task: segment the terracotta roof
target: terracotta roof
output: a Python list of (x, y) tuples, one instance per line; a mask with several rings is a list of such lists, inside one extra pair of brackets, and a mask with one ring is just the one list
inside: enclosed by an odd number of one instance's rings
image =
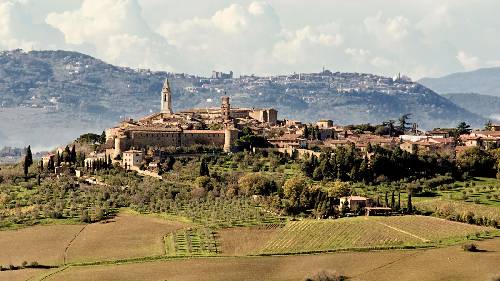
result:
[(138, 150), (128, 150), (126, 151), (122, 152), (124, 153), (142, 153), (142, 151)]
[(369, 199), (369, 198), (361, 196), (351, 196), (347, 197), (341, 197), (344, 199), (356, 201), (364, 201)]
[(176, 127), (167, 127), (141, 126), (137, 126), (135, 127), (131, 127), (124, 129), (127, 131), (138, 131), (163, 132), (179, 132), (182, 130)]
[(447, 134), (451, 132), (449, 130), (439, 129), (437, 130), (433, 130), (426, 132), (429, 134)]
[(492, 137), (500, 137), (500, 131), (474, 131), (476, 132), (472, 132), (471, 135), (487, 136)]
[(453, 138), (426, 138), (428, 139), (423, 139), (416, 142), (418, 143), (433, 143), (446, 144), (453, 143)]
[(187, 133), (198, 134), (203, 133), (207, 134), (208, 133), (212, 133), (223, 134), (226, 132), (223, 130), (185, 130), (182, 132)]
[(286, 134), (279, 137), (271, 139), (268, 140), (270, 141), (295, 141), (301, 138), (301, 135), (299, 134)]

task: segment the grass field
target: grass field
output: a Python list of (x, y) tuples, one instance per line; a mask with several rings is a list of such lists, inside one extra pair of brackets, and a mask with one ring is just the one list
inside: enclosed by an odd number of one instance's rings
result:
[(21, 270), (9, 271), (4, 271), (0, 272), (0, 281), (21, 281), (32, 280), (36, 280), (36, 277), (42, 275), (49, 271), (46, 269), (25, 269)]
[(15, 230), (0, 231), (0, 265), (7, 266), (10, 264), (19, 265), (24, 261), (30, 262), (35, 261), (41, 264), (48, 265), (58, 265), (63, 263), (65, 249), (70, 242), (80, 231), (84, 225), (48, 225), (46, 226), (37, 226)]
[(153, 217), (121, 213), (107, 223), (101, 223), (89, 224), (78, 236), (72, 243), (67, 252), (67, 262), (84, 262), (100, 260), (108, 260), (160, 255), (165, 255), (165, 249), (163, 239), (164, 235), (187, 226), (185, 223), (174, 221), (169, 221)]
[[(0, 251), (0, 264), (19, 264), (23, 261), (37, 261), (42, 264), (70, 265), (46, 271), (20, 270), (16, 272), (0, 273), (0, 280), (16, 280), (27, 279), (35, 275), (57, 272), (46, 280), (169, 280), (198, 280), (203, 276), (202, 280), (254, 280), (258, 277), (262, 280), (299, 280), (321, 269), (334, 269), (354, 277), (372, 277), (368, 272), (379, 271), (380, 266), (393, 270), (394, 277), (400, 269), (410, 270), (410, 276), (421, 271), (411, 271), (412, 263), (402, 267), (394, 267), (394, 263), (405, 264), (407, 260), (413, 260), (415, 255), (425, 256), (429, 259), (444, 259), (460, 257), (465, 264), (467, 260), (489, 264), (490, 259), (483, 261), (483, 257), (488, 256), (493, 260), (500, 262), (500, 239), (489, 240), (498, 252), (470, 253), (458, 252), (457, 246), (429, 250), (368, 252), (364, 250), (454, 245), (479, 237), (493, 236), (499, 233), (495, 229), (422, 216), (360, 217), (331, 220), (307, 220), (271, 223), (241, 227), (214, 229), (200, 223), (194, 223), (182, 217), (172, 216), (141, 215), (125, 210), (108, 222), (83, 225), (62, 225), (38, 226), (16, 230), (0, 231), (0, 247), (8, 251)], [(267, 255), (291, 255), (303, 253), (322, 253), (321, 255), (285, 257), (267, 257)], [(324, 254), (324, 252), (352, 250), (348, 253)], [(360, 279), (365, 280), (388, 280), (381, 272), (378, 279)], [(455, 249), (453, 253), (446, 252), (451, 248)], [(488, 245), (487, 241), (480, 241), (481, 244)]]
[(290, 222), (277, 233), (275, 237), (269, 240), (259, 253), (266, 254), (284, 254), (332, 251), (351, 249), (370, 249), (400, 247), (414, 247), (441, 244), (464, 239), (468, 236), (474, 236), (478, 234), (483, 234), (494, 229), (447, 221), (431, 217), (413, 216), (400, 216), (398, 217), (365, 217), (347, 218), (335, 220), (306, 220)]
[(258, 254), (258, 251), (264, 247), (266, 242), (274, 238), (281, 228), (281, 225), (276, 224), (270, 225), (254, 227), (249, 227), (231, 228), (218, 231), (218, 239), (220, 243), (221, 254), (225, 256), (241, 256)]
[(475, 280), (489, 280), (496, 274), (500, 273), (500, 238), (476, 242), (485, 252), (475, 253), (465, 252), (458, 246), (423, 250), (395, 251), (346, 252), (312, 255), (256, 257), (210, 258), (201, 258), (150, 262), (133, 264), (75, 267), (71, 267), (46, 279), (53, 281), (114, 280), (126, 281), (131, 280), (178, 280), (183, 281), (206, 280), (276, 280), (293, 281), (302, 280), (316, 272), (323, 270), (336, 271), (348, 276), (353, 280), (371, 280), (380, 281), (399, 280), (403, 281), (446, 280), (464, 281)]

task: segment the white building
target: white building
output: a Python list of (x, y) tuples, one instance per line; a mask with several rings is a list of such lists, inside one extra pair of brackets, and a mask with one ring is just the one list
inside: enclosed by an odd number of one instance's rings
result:
[(139, 169), (144, 157), (144, 153), (142, 151), (138, 150), (130, 150), (123, 152), (123, 164), (122, 162), (123, 167), (126, 167), (126, 169)]

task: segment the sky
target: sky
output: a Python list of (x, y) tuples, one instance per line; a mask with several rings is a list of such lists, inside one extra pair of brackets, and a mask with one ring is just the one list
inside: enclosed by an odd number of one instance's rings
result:
[(0, 50), (20, 49), (33, 50), (61, 49), (82, 52), (116, 65), (210, 76), (212, 70), (227, 72), (231, 70), (237, 75), (247, 74), (270, 75), (305, 72), (319, 72), (324, 67), (333, 71), (374, 73), (389, 76), (400, 72), (414, 79), (443, 76), (450, 73), (473, 70), (478, 68), (500, 66), (500, 1), (496, 0), (421, 0), (417, 1), (397, 0), (274, 0), (263, 1), (204, 0), (0, 0)]

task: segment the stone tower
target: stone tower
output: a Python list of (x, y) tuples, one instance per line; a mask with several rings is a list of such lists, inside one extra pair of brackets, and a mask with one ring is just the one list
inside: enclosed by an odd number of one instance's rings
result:
[(234, 145), (236, 140), (238, 139), (238, 135), (239, 131), (237, 129), (233, 128), (227, 128), (224, 130), (225, 134), (224, 145), (223, 150), (228, 153), (231, 152), (233, 152), (235, 147)]
[(221, 114), (225, 122), (230, 120), (230, 97), (228, 96), (223, 96), (222, 99), (221, 110)]
[(161, 94), (161, 113), (172, 114), (173, 114), (171, 100), (171, 92), (169, 83), (168, 78), (167, 78), (164, 83)]

